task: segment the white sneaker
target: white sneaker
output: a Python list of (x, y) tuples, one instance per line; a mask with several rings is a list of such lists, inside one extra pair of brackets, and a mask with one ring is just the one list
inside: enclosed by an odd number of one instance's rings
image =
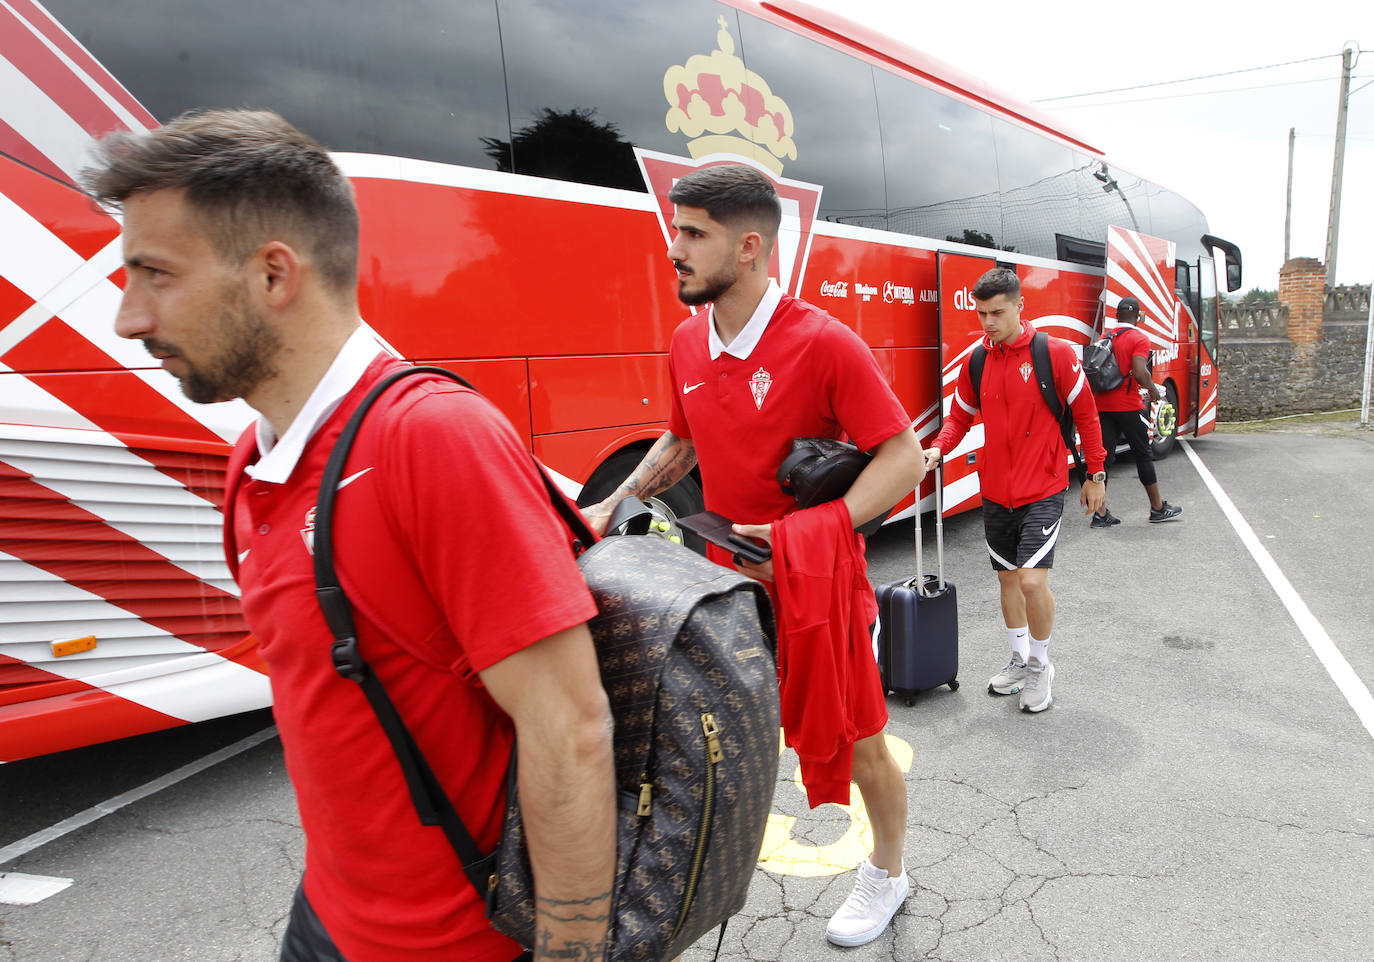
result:
[(909, 885), (904, 869), (895, 878), (874, 866), (867, 859), (858, 867), (856, 883), (853, 890), (845, 902), (829, 921), (826, 931), (827, 940), (837, 945), (849, 947), (863, 945), (877, 938), (886, 928), (907, 897)]
[(1042, 665), (1037, 658), (1032, 657), (1028, 662), (1026, 678), (1020, 697), (1020, 711), (1028, 713), (1038, 713), (1050, 707), (1052, 703), (1052, 686), (1055, 670), (1053, 664), (1048, 662)]

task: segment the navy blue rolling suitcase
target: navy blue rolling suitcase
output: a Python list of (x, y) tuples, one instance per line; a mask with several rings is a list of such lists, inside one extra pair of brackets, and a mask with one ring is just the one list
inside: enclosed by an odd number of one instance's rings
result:
[(885, 690), (905, 697), (908, 706), (913, 705), (915, 694), (946, 685), (952, 690), (958, 689), (958, 623), (955, 585), (944, 579), (942, 499), (942, 474), (937, 471), (935, 487), (937, 560), (937, 575), (925, 576), (922, 572), (922, 537), (919, 505), (915, 519), (915, 577), (882, 585), (876, 592), (879, 609), (879, 667)]

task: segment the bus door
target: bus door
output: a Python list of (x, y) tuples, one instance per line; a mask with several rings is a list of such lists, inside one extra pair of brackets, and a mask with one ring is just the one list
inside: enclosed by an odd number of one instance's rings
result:
[(1111, 225), (1107, 232), (1107, 258), (1104, 300), (1105, 330), (1116, 326), (1117, 305), (1123, 297), (1134, 297), (1141, 305), (1137, 327), (1149, 337), (1153, 349), (1151, 360), (1153, 380), (1162, 387), (1163, 401), (1151, 405), (1151, 445), (1157, 457), (1165, 455), (1174, 445), (1179, 424), (1194, 416), (1196, 393), (1197, 346), (1195, 312), (1178, 296), (1191, 286), (1192, 268), (1176, 260), (1176, 243), (1126, 228)]
[[(940, 252), (937, 261), (938, 313), (940, 409), (941, 421), (949, 414), (958, 377), (973, 348), (983, 337), (971, 291), (978, 278), (997, 264), (993, 259), (962, 254)], [(946, 516), (975, 508), (982, 504), (977, 470), (984, 443), (984, 426), (980, 415), (975, 420), (967, 435), (952, 451), (945, 452), (943, 472), (944, 493), (943, 508)]]
[(1219, 302), (1213, 258), (1204, 256), (1197, 262), (1196, 275), (1199, 306), (1194, 334), (1195, 346), (1191, 352), (1192, 364), (1191, 374), (1194, 396), (1198, 398), (1193, 434), (1198, 436), (1214, 431), (1217, 419), (1219, 391), (1219, 376), (1217, 364), (1219, 333)]

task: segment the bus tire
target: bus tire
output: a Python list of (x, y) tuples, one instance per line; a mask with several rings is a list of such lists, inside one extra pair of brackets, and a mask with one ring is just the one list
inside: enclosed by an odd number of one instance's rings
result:
[[(676, 518), (701, 512), (704, 508), (704, 500), (700, 486), (694, 475), (689, 474), (669, 489), (648, 500), (649, 506), (669, 524), (667, 530), (656, 530), (652, 532), (673, 540), (679, 539), (685, 545), (700, 554), (705, 554), (705, 541), (695, 534), (682, 530), (676, 523)], [(631, 449), (616, 453), (598, 468), (584, 486), (576, 502), (581, 508), (596, 503), (610, 495), (627, 476), (639, 465), (645, 451)]]
[(1152, 405), (1151, 418), (1151, 448), (1153, 461), (1164, 459), (1175, 447), (1177, 440), (1177, 411), (1178, 399), (1177, 392), (1172, 382), (1166, 382), (1163, 386), (1165, 397), (1161, 405)]

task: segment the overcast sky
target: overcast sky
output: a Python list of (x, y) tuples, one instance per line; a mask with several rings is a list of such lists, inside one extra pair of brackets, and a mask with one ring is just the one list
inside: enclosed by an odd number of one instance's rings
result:
[(1283, 258), (1289, 127), (1296, 128), (1291, 254), (1325, 260), (1342, 48), (1350, 40), (1368, 49), (1356, 62), (1351, 83), (1337, 266), (1338, 285), (1374, 281), (1374, 86), (1358, 89), (1374, 80), (1374, 5), (1367, 0), (1314, 0), (1282, 7), (1233, 1), (1162, 6), (992, 0), (976, 3), (903, 0), (810, 0), (891, 35), (1025, 101), (1176, 80), (1314, 58), (1309, 62), (1178, 84), (1038, 104), (1122, 167), (1179, 192), (1203, 209), (1213, 233), (1240, 244), (1245, 262), (1245, 288), (1275, 289)]

